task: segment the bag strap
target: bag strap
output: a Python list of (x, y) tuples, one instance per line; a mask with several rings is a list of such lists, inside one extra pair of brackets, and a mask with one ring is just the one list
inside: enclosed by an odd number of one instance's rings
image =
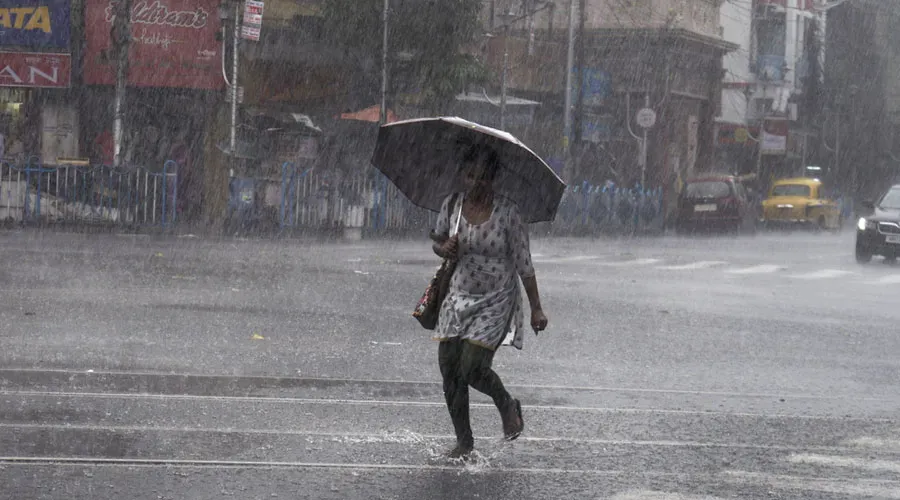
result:
[(450, 234), (451, 237), (458, 234), (461, 216), (462, 209), (464, 204), (460, 202), (459, 203), (460, 193), (455, 193), (451, 202), (451, 206), (455, 206), (458, 202), (459, 206), (457, 213), (457, 218), (454, 230)]

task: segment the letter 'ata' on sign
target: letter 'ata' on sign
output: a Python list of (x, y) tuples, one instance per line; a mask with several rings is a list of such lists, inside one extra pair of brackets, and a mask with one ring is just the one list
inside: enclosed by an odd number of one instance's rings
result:
[(49, 7), (43, 7), (28, 7), (0, 8), (0, 27), (7, 29), (12, 29), (30, 31), (40, 31), (48, 34), (52, 33), (51, 18)]

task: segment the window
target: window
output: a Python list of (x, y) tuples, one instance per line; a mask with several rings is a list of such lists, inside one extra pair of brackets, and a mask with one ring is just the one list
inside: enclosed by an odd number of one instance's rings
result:
[(809, 197), (811, 193), (811, 189), (809, 185), (795, 184), (776, 185), (772, 190), (772, 197), (785, 196)]
[(688, 183), (685, 193), (686, 198), (691, 199), (716, 198), (723, 198), (731, 195), (731, 189), (728, 183), (724, 181), (706, 181), (702, 182)]
[(881, 200), (878, 205), (882, 208), (887, 209), (900, 209), (900, 189), (895, 188), (888, 191)]

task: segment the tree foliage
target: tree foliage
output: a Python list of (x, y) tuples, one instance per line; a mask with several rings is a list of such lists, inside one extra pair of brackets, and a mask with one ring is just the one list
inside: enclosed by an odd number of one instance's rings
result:
[[(389, 56), (390, 94), (417, 93), (432, 111), (441, 111), (466, 84), (483, 81), (486, 75), (484, 68), (476, 58), (463, 52), (464, 48), (472, 45), (480, 35), (479, 16), (482, 0), (390, 0), (389, 21)], [(326, 33), (330, 42), (345, 49), (347, 56), (357, 61), (361, 71), (369, 74), (365, 81), (372, 81), (371, 91), (380, 87), (378, 74), (381, 69), (383, 0), (323, 0)]]

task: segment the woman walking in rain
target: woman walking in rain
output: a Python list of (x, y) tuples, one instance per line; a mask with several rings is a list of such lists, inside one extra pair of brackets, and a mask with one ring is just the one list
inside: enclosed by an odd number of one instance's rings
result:
[[(473, 147), (466, 156), (462, 168), (468, 191), (448, 196), (443, 204), (434, 233), (434, 251), (438, 256), (458, 261), (446, 298), (442, 304), (435, 336), (439, 342), (439, 362), (445, 398), (457, 437), (457, 444), (449, 453), (449, 458), (466, 458), (475, 447), (469, 416), (469, 386), (491, 397), (500, 413), (505, 440), (515, 440), (525, 427), (520, 402), (508, 393), (499, 377), (491, 367), (496, 350), (503, 344), (522, 349), (524, 316), (519, 277), (523, 282), (531, 308), (531, 327), (537, 332), (546, 329), (548, 321), (542, 309), (530, 251), (527, 229), (516, 203), (494, 192), (494, 182), (500, 167), (498, 155), (492, 148)], [(451, 234), (451, 228), (458, 228), (458, 233)]]

